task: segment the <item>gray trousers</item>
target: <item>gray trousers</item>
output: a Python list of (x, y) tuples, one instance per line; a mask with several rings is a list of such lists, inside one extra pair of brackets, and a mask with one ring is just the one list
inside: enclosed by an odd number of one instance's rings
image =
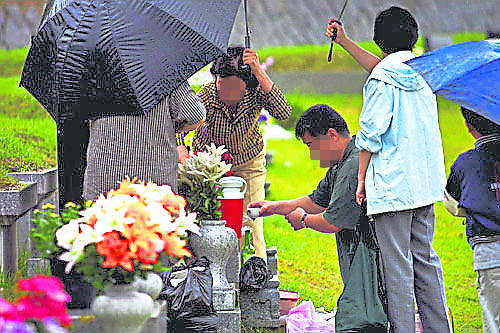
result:
[(500, 301), (499, 303), (500, 295), (500, 267), (477, 271), (477, 289), (482, 311), (483, 327), (483, 333), (496, 333), (500, 332)]
[(450, 326), (447, 316), (447, 309), (442, 270), (440, 261), (432, 246), (435, 219), (433, 205), (403, 211), (379, 214), (375, 215), (375, 229), (380, 248), (388, 300), (388, 314), (393, 333), (415, 333), (414, 299), (416, 301), (424, 332), (450, 333)]

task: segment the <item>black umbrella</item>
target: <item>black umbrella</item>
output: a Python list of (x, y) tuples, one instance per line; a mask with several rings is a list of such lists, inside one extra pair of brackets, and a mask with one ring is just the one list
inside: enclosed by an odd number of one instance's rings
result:
[[(125, 111), (120, 107), (110, 112), (136, 113), (149, 111), (182, 82), (208, 63), (225, 52), (240, 0), (54, 0), (49, 0), (49, 5), (42, 19), (40, 30), (34, 38), (24, 66), (20, 85), (25, 87), (47, 110), (56, 121), (67, 115), (60, 105), (128, 105)], [(91, 108), (85, 116), (93, 119), (101, 116), (104, 108)]]
[(229, 38), (241, 0), (48, 0), (37, 35), (33, 39), (23, 70), (20, 85), (26, 88), (54, 118), (58, 127), (58, 151), (59, 197), (60, 209), (66, 201), (81, 202), (81, 196), (88, 140), (88, 119), (94, 119), (104, 116), (126, 114), (143, 114), (150, 110), (182, 82), (202, 67), (226, 51)]

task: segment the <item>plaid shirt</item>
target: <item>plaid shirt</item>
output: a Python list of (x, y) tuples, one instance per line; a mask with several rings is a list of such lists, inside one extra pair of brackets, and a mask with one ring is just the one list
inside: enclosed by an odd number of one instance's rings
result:
[[(264, 148), (263, 138), (258, 126), (258, 118), (262, 109), (266, 109), (273, 117), (279, 120), (287, 119), (290, 115), (292, 109), (283, 94), (275, 84), (267, 94), (259, 85), (256, 89), (247, 89), (243, 98), (236, 106), (229, 106), (219, 100), (215, 81), (201, 87), (198, 95), (207, 111), (206, 120), (195, 132), (193, 146), (193, 151), (204, 151), (206, 146), (212, 142), (217, 146), (224, 145), (233, 156), (232, 165), (237, 166), (247, 163), (258, 155)], [(183, 145), (183, 135), (178, 135), (177, 145)]]

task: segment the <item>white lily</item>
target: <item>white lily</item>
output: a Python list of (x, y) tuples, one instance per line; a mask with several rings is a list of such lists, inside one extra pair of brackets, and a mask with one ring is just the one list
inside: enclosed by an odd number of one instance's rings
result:
[(73, 248), (73, 243), (79, 232), (79, 222), (76, 220), (71, 220), (69, 223), (64, 225), (56, 231), (57, 246), (70, 250)]

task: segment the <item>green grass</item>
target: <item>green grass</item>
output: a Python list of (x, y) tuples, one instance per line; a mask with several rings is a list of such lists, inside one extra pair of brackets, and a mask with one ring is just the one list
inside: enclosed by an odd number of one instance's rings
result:
[(36, 171), (56, 166), (56, 128), (55, 124), (52, 120), (45, 118), (24, 119), (20, 118), (10, 118), (0, 114), (0, 122), (2, 125), (0, 129), (0, 186), (12, 185), (17, 182), (7, 173), (17, 171)]
[[(316, 307), (323, 307), (331, 312), (336, 306), (336, 302), (342, 290), (342, 282), (339, 271), (334, 236), (309, 230), (294, 232), (283, 217), (279, 216), (265, 217), (265, 237), (268, 246), (277, 246), (278, 250), (280, 281), (280, 288), (299, 292), (301, 296), (300, 301), (312, 300)], [(478, 332), (481, 328), (481, 318), (475, 285), (475, 274), (472, 269), (473, 265), (472, 251), (467, 243), (461, 219), (456, 218), (447, 213), (442, 204), (438, 203), (435, 207), (436, 211), (436, 226), (434, 247), (441, 259), (443, 266), (448, 305), (454, 314), (455, 332)], [(326, 169), (320, 169), (317, 162), (310, 161), (307, 147), (297, 140), (284, 141), (280, 140), (267, 142), (268, 151), (274, 151), (273, 163), (268, 169), (268, 178), (271, 182), (269, 200), (279, 200), (290, 199), (309, 194), (325, 174)], [(439, 115), (441, 126), (447, 172), (458, 154), (473, 146), (474, 139), (467, 133), (458, 106), (439, 98)], [(330, 100), (324, 100), (339, 110), (348, 122), (351, 132), (355, 133), (359, 128), (358, 119), (361, 102), (357, 96), (329, 96)], [(307, 96), (312, 106), (315, 97)], [(350, 107), (343, 107), (347, 100)]]
[(19, 87), (19, 77), (14, 76), (8, 77), (0, 77), (0, 115), (4, 115), (12, 118), (16, 117), (25, 119), (36, 118), (45, 118), (50, 119), (49, 115), (30, 93), (22, 87)]
[(33, 171), (56, 166), (56, 135), (55, 122), (33, 97), (23, 88), (19, 87), (19, 77), (0, 77), (0, 121), (1, 125), (0, 130), (0, 188), (16, 184), (16, 180), (10, 176), (8, 172), (25, 171)]
[(0, 50), (0, 76), (7, 77), (12, 76), (16, 76), (20, 77), (25, 60), (29, 47), (24, 47), (26, 48), (7, 50)]

